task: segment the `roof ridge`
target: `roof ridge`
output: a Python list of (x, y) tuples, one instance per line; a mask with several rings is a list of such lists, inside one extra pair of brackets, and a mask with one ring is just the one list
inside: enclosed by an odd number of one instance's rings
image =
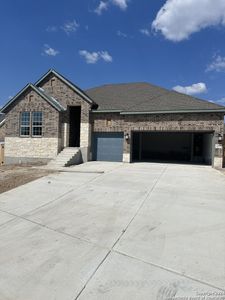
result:
[(108, 83), (92, 87), (85, 90), (86, 91), (93, 90), (91, 89), (101, 88), (109, 86), (114, 86), (125, 85), (140, 84), (147, 84), (151, 85), (152, 84), (146, 81), (139, 81), (141, 82), (135, 81), (137, 82), (129, 82), (113, 83)]

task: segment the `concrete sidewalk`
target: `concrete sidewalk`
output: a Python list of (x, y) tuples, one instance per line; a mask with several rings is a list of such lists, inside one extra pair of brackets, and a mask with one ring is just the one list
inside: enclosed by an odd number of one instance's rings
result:
[(74, 167), (74, 172), (64, 172), (45, 177), (0, 195), (0, 300), (35, 300), (44, 299), (49, 300), (96, 299), (127, 299), (176, 300), (180, 297), (195, 298), (207, 293), (212, 299), (221, 300), (225, 289), (225, 176), (210, 167), (166, 164), (130, 164), (93, 162)]

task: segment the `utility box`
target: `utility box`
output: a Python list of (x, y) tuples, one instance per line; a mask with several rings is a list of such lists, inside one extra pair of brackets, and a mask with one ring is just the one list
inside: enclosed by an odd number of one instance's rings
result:
[(0, 143), (0, 165), (3, 165), (4, 163), (4, 143)]

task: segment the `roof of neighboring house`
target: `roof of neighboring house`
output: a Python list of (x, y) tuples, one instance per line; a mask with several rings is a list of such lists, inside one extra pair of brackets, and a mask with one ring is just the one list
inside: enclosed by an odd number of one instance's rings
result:
[(42, 89), (37, 87), (30, 83), (31, 84), (26, 85), (18, 94), (5, 104), (1, 110), (2, 113), (6, 112), (7, 108), (20, 97), (23, 93), (29, 89), (30, 89), (34, 90), (37, 94), (45, 100), (52, 106), (57, 110), (60, 111), (65, 111), (65, 109), (56, 99), (52, 97), (47, 95)]
[(129, 83), (105, 85), (87, 90), (86, 93), (99, 105), (97, 112), (119, 111), (121, 114), (162, 113), (194, 112), (203, 112), (220, 111), (225, 113), (225, 107), (203, 100), (173, 91), (169, 90), (147, 83)]
[(55, 75), (58, 78), (73, 90), (78, 94), (85, 100), (93, 106), (96, 106), (96, 103), (81, 89), (69, 80), (59, 73), (53, 69), (50, 69), (47, 73), (42, 76), (35, 84), (37, 86), (38, 86), (51, 74)]

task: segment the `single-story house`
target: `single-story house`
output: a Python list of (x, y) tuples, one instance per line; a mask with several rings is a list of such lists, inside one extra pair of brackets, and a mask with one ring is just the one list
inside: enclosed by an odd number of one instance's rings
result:
[(42, 161), (46, 162), (54, 158), (65, 148), (70, 147), (79, 148), (82, 155), (83, 161), (94, 160), (131, 162), (140, 161), (175, 161), (208, 164), (222, 168), (223, 154), (222, 146), (223, 142), (225, 107), (146, 83), (130, 83), (105, 85), (84, 91), (56, 71), (51, 69), (34, 84), (28, 84), (2, 108), (1, 112), (5, 114), (5, 163), (12, 163)]

